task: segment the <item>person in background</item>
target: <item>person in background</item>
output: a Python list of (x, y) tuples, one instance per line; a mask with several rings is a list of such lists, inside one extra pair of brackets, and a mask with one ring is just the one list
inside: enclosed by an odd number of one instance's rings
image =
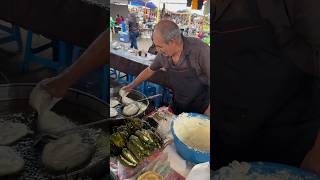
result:
[(115, 20), (117, 25), (121, 25), (122, 21), (118, 13), (117, 16)]
[(134, 13), (132, 13), (130, 14), (129, 15), (128, 25), (129, 29), (129, 37), (131, 42), (131, 46), (129, 47), (133, 48), (138, 49), (137, 42), (137, 37), (139, 32), (137, 20), (136, 15)]
[(123, 32), (127, 32), (127, 28), (125, 27), (127, 27), (126, 22), (124, 19), (121, 24), (122, 33)]
[(124, 17), (122, 16), (121, 15), (121, 20), (122, 22), (125, 21)]
[(210, 48), (200, 40), (195, 38), (184, 37), (181, 33), (179, 27), (174, 22), (167, 20), (161, 20), (156, 26), (152, 36), (153, 36), (153, 41), (158, 52), (157, 56), (151, 65), (140, 73), (133, 82), (123, 88), (123, 90), (130, 92), (136, 86), (152, 77), (155, 73), (161, 69), (165, 69), (172, 89), (174, 94), (173, 101), (171, 108), (175, 114), (179, 114), (183, 112), (192, 112), (210, 115)]
[(110, 27), (109, 25), (110, 29), (110, 41), (112, 41), (112, 34), (115, 34), (115, 23), (112, 17), (110, 15)]

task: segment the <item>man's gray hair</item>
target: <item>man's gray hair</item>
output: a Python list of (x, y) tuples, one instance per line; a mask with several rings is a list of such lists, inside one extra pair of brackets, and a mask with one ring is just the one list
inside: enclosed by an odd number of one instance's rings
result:
[(178, 25), (175, 23), (169, 20), (162, 20), (156, 25), (155, 29), (157, 29), (157, 33), (158, 31), (161, 35), (165, 43), (167, 44), (173, 40), (173, 39), (177, 39), (179, 42), (182, 38), (182, 35)]
[(181, 36), (181, 32), (180, 29), (174, 29), (173, 31), (169, 32), (169, 34), (164, 37), (164, 42), (167, 44), (174, 39), (177, 38), (180, 40)]

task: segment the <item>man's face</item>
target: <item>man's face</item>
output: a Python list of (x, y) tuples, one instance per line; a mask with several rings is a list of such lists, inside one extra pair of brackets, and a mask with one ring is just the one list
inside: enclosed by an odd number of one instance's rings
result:
[(153, 42), (155, 45), (157, 51), (165, 56), (172, 56), (174, 48), (175, 48), (173, 43), (171, 40), (167, 45), (164, 41), (160, 34), (160, 33), (155, 32), (153, 35)]

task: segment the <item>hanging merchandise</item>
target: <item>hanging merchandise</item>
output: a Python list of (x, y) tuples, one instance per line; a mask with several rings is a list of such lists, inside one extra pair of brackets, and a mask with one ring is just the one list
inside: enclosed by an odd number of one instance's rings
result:
[(192, 0), (192, 7), (191, 5), (192, 10), (197, 10), (198, 8), (198, 0)]
[(204, 0), (192, 0), (191, 6), (192, 10), (201, 10), (203, 5)]

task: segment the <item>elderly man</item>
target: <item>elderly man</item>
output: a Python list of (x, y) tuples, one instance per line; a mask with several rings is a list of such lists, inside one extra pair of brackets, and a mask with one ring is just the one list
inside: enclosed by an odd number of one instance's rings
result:
[(123, 88), (124, 90), (129, 91), (144, 81), (149, 79), (155, 72), (161, 69), (165, 69), (168, 74), (170, 84), (174, 94), (172, 108), (175, 114), (179, 114), (183, 112), (191, 112), (202, 113), (210, 115), (210, 93), (209, 89), (210, 83), (210, 50), (208, 46), (198, 39), (188, 37), (184, 37), (181, 35), (179, 27), (173, 22), (168, 20), (161, 20), (156, 26), (153, 35), (153, 41), (157, 49), (158, 53), (153, 63), (141, 73), (138, 76), (133, 82)]

